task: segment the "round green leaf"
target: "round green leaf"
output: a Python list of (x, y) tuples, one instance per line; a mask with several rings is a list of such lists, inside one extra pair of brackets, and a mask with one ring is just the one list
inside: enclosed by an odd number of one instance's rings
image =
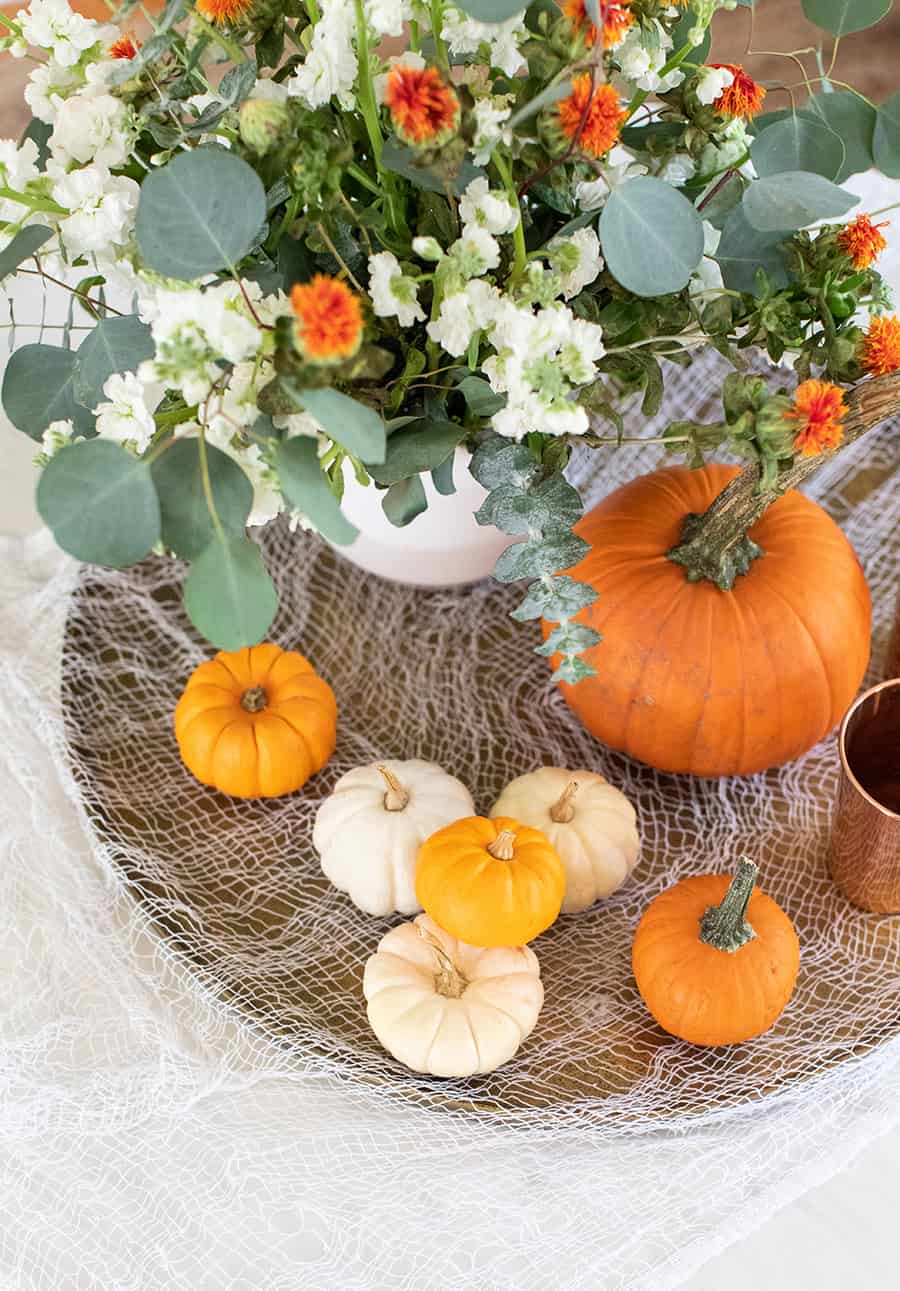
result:
[(900, 91), (880, 106), (877, 113), (873, 139), (873, 155), (875, 164), (882, 173), (892, 178), (900, 178)]
[(202, 147), (180, 153), (164, 167), (149, 174), (142, 185), (136, 220), (136, 239), (145, 262), (158, 273), (188, 281), (237, 264), (254, 245), (266, 219), (265, 191), (259, 177), (248, 164), (227, 150)]
[(845, 159), (845, 150), (841, 138), (823, 122), (809, 117), (791, 114), (786, 118), (765, 130), (753, 140), (750, 150), (753, 163), (759, 176), (764, 177), (790, 171), (812, 172), (833, 181), (840, 171)]
[(283, 441), (278, 451), (277, 468), (282, 491), (289, 502), (303, 512), (328, 540), (339, 545), (351, 545), (360, 532), (344, 517), (337, 499), (319, 462), (317, 441), (302, 435)]
[(893, 0), (803, 0), (803, 10), (806, 17), (816, 25), (835, 36), (842, 36), (863, 30), (877, 23), (889, 13)]
[(678, 291), (684, 287), (702, 259), (704, 242), (702, 222), (692, 204), (670, 185), (654, 177), (642, 176), (625, 182), (613, 190), (603, 210), (599, 226), (601, 244), (608, 268), (619, 283), (639, 296), (651, 297)]
[(751, 182), (744, 193), (742, 208), (749, 224), (760, 232), (773, 232), (801, 229), (819, 220), (840, 216), (856, 204), (859, 198), (818, 175), (803, 171), (788, 171)]
[(383, 511), (390, 522), (397, 527), (404, 527), (427, 509), (427, 499), (420, 476), (416, 475), (391, 485), (385, 493), (382, 502)]
[[(209, 510), (203, 484), (198, 439), (182, 439), (172, 444), (152, 465), (151, 470), (160, 501), (162, 541), (180, 556), (190, 559), (197, 557), (209, 546), (215, 536), (215, 528)], [(253, 501), (253, 487), (247, 475), (229, 455), (211, 445), (207, 445), (206, 454), (210, 485), (217, 514), (226, 533), (242, 535)]]
[(749, 225), (739, 205), (727, 216), (715, 257), (722, 272), (726, 288), (756, 295), (760, 291), (755, 272), (760, 268), (779, 286), (787, 285), (788, 276), (780, 246), (791, 236), (789, 231), (762, 232)]
[(523, 11), (527, 6), (527, 0), (495, 0), (457, 0), (458, 7), (472, 17), (479, 21), (489, 23), (501, 23), (514, 15)]
[(350, 452), (367, 464), (385, 462), (386, 436), (383, 418), (372, 408), (330, 387), (309, 389), (296, 387), (292, 382), (283, 381), (284, 388), (297, 405), (311, 413), (328, 435)]
[(38, 483), (37, 504), (40, 515), (52, 531), (59, 546), (80, 560), (115, 567), (131, 565), (142, 559), (160, 538), (160, 509), (149, 466), (118, 444), (104, 439), (94, 439), (63, 448), (48, 463)]
[(379, 485), (390, 485), (436, 467), (447, 459), (466, 434), (465, 428), (457, 423), (422, 418), (415, 421), (389, 438), (384, 465), (371, 466), (370, 475)]
[(37, 441), (48, 426), (56, 420), (72, 420), (77, 434), (88, 435), (93, 432), (94, 420), (90, 412), (75, 401), (74, 382), (78, 356), (71, 350), (40, 344), (30, 344), (21, 347), (11, 355), (5, 369), (2, 387), (3, 407), (11, 423)]
[(218, 649), (233, 650), (256, 644), (266, 635), (278, 609), (277, 591), (266, 569), (258, 546), (245, 536), (218, 535), (193, 563), (184, 586), (184, 604), (191, 621), (201, 634)]
[(839, 184), (851, 175), (870, 169), (873, 163), (872, 148), (876, 117), (875, 110), (856, 94), (850, 91), (841, 91), (813, 96), (808, 100), (807, 111), (816, 113), (841, 138), (845, 148), (845, 161), (835, 179)]
[(111, 374), (135, 371), (142, 361), (153, 358), (155, 350), (150, 327), (134, 315), (102, 319), (86, 338), (77, 353), (73, 389), (75, 397), (87, 408), (94, 408), (103, 398), (103, 386)]

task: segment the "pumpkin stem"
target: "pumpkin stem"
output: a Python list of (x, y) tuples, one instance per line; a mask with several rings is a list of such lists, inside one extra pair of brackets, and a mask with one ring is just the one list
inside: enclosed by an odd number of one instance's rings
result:
[(573, 780), (568, 783), (557, 801), (550, 809), (550, 815), (552, 820), (557, 823), (569, 823), (575, 816), (574, 799), (579, 786), (577, 781)]
[(745, 917), (748, 903), (752, 894), (758, 873), (758, 867), (747, 858), (739, 858), (736, 872), (724, 897), (720, 904), (707, 909), (700, 922), (700, 941), (732, 954), (757, 935)]
[(240, 702), (242, 708), (249, 713), (255, 713), (260, 711), (266, 707), (267, 703), (267, 697), (266, 692), (262, 686), (256, 686), (243, 691)]
[[(708, 581), (725, 591), (731, 591), (737, 577), (747, 573), (754, 560), (765, 554), (749, 537), (748, 531), (787, 490), (798, 485), (840, 450), (798, 458), (792, 465), (779, 471), (773, 487), (760, 489), (761, 473), (759, 465), (751, 464), (730, 482), (702, 515), (690, 514), (685, 519), (680, 542), (666, 553), (668, 559), (683, 566), (689, 582)], [(889, 416), (896, 414), (900, 400), (900, 372), (863, 381), (848, 393), (846, 400), (848, 411), (844, 419), (841, 448), (845, 447)]]
[(507, 861), (512, 860), (514, 855), (514, 844), (515, 836), (514, 832), (508, 829), (503, 829), (492, 842), (487, 845), (487, 851), (493, 858)]
[(436, 938), (419, 924), (415, 923), (416, 931), (420, 938), (428, 944), (438, 960), (440, 971), (435, 974), (435, 987), (438, 993), (448, 998), (460, 998), (468, 986), (468, 982), (455, 966), (452, 960)]
[(376, 768), (383, 778), (387, 787), (386, 791), (383, 797), (383, 806), (388, 812), (402, 811), (408, 804), (410, 795), (393, 772), (383, 764), (378, 764)]

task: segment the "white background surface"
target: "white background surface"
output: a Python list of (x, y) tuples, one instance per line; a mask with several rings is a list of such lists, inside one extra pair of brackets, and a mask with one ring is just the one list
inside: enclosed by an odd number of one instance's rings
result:
[[(761, 1226), (754, 1235), (716, 1256), (684, 1284), (691, 1291), (759, 1291), (760, 1286), (770, 1291), (844, 1291), (849, 1283), (885, 1291), (900, 1287), (900, 1268), (895, 1235), (900, 1184), (900, 1130), (867, 1148), (845, 1171), (790, 1204), (772, 1219), (761, 1216)], [(33, 500), (36, 473), (32, 465), (35, 445), (0, 416), (0, 533), (28, 533), (40, 524)], [(893, 251), (884, 267), (900, 288), (900, 236), (895, 234)], [(891, 186), (896, 192), (886, 192), (882, 179), (876, 201), (866, 201), (865, 210), (884, 205), (900, 196), (900, 185)], [(855, 177), (849, 186), (860, 192), (869, 186), (865, 177)], [(17, 344), (37, 338), (22, 328), (17, 335)], [(34, 314), (19, 307), (17, 314), (22, 320)], [(0, 373), (6, 360), (5, 344), (0, 355)]]

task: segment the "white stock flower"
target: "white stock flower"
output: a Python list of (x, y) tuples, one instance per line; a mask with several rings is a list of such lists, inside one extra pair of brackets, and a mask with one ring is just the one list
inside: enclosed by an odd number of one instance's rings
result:
[(491, 66), (503, 71), (507, 76), (513, 76), (526, 64), (519, 48), (519, 40), (527, 38), (528, 33), (524, 21), (525, 9), (500, 23), (485, 23), (473, 19), (456, 7), (447, 4), (444, 10), (442, 35), (453, 54), (476, 54), (482, 44), (489, 46)]
[(51, 458), (63, 448), (72, 443), (74, 436), (74, 424), (70, 419), (52, 421), (44, 431), (41, 437), (41, 450), (44, 457)]
[(638, 88), (650, 92), (665, 92), (680, 84), (684, 79), (684, 74), (679, 68), (661, 76), (662, 69), (668, 60), (673, 43), (671, 35), (654, 19), (649, 28), (643, 28), (636, 24), (628, 30), (622, 43), (615, 51), (614, 56), (625, 79)]
[(102, 39), (103, 31), (99, 24), (72, 11), (66, 0), (32, 0), (27, 9), (19, 12), (16, 17), (22, 27), (23, 34), (28, 43), (52, 52), (58, 64), (64, 67), (71, 67), (79, 62), (84, 52), (90, 49)]
[(414, 322), (425, 320), (425, 314), (418, 302), (416, 281), (404, 275), (397, 259), (391, 252), (384, 251), (369, 257), (369, 291), (376, 316), (387, 317), (396, 315), (401, 327), (411, 327)]
[[(154, 378), (181, 391), (188, 403), (200, 403), (206, 399), (221, 370), (219, 363), (225, 362), (237, 365), (256, 356), (263, 336), (250, 314), (237, 283), (229, 282), (208, 289), (190, 288), (180, 290), (158, 289), (152, 301), (144, 306), (143, 315), (150, 324), (156, 350), (155, 358), (145, 371), (142, 364), (141, 377), (150, 380), (151, 368)], [(246, 289), (251, 299), (262, 297), (257, 284), (247, 283)]]
[(677, 152), (669, 158), (659, 174), (659, 178), (674, 186), (679, 187), (692, 179), (696, 171), (696, 164), (689, 154), (684, 152)]
[(626, 180), (648, 173), (647, 166), (636, 161), (634, 154), (622, 145), (616, 144), (610, 151), (605, 161), (598, 163), (604, 174), (595, 180), (576, 183), (575, 191), (576, 200), (581, 209), (587, 211), (598, 210), (603, 206), (611, 190)]
[[(40, 173), (37, 165), (38, 149), (33, 140), (25, 140), (20, 147), (13, 139), (0, 139), (0, 186), (23, 192), (28, 183), (38, 178)], [(0, 198), (0, 226), (6, 223), (16, 223), (28, 214), (28, 208), (10, 199)], [(5, 240), (0, 230), (0, 246)]]
[(400, 36), (403, 32), (404, 23), (414, 16), (411, 0), (365, 0), (364, 9), (367, 24), (375, 35), (384, 36)]
[(69, 94), (82, 85), (82, 76), (79, 70), (61, 65), (51, 58), (47, 63), (34, 69), (24, 90), (24, 97), (35, 118), (47, 124), (54, 124), (60, 109)]
[(494, 236), (510, 233), (517, 227), (520, 217), (518, 205), (511, 202), (505, 192), (498, 190), (490, 190), (488, 180), (483, 177), (478, 177), (469, 184), (459, 202), (459, 216), (464, 225), (474, 224), (483, 228)]
[(693, 296), (703, 293), (722, 289), (724, 285), (720, 266), (714, 258), (721, 236), (721, 231), (717, 229), (707, 220), (703, 220), (704, 246), (703, 258), (691, 278), (689, 285), (689, 294)]
[(162, 388), (155, 384), (145, 384), (137, 373), (112, 374), (103, 385), (103, 392), (107, 399), (94, 409), (97, 433), (102, 437), (120, 442), (134, 442), (138, 451), (142, 453), (148, 445), (155, 431), (153, 412), (162, 395)]
[(412, 239), (412, 249), (415, 255), (429, 262), (439, 262), (443, 257), (444, 251), (434, 236), (417, 236)]
[(495, 147), (499, 144), (510, 145), (512, 138), (512, 131), (505, 125), (511, 114), (512, 108), (507, 102), (507, 96), (499, 96), (494, 98), (486, 97), (476, 101), (474, 109), (474, 122), (473, 159), (476, 165), (486, 165)]
[(128, 159), (133, 142), (134, 132), (130, 122), (130, 112), (124, 103), (108, 94), (86, 95), (78, 94), (66, 100), (60, 105), (49, 144), (54, 160), (65, 167), (94, 161), (113, 169), (123, 166)]
[(463, 291), (455, 293), (442, 301), (438, 318), (428, 323), (427, 332), (430, 338), (441, 345), (449, 355), (456, 357), (465, 353), (474, 334), (490, 326), (500, 295), (497, 289), (483, 279), (473, 279), (467, 283)]
[(595, 280), (603, 267), (604, 262), (600, 253), (600, 244), (596, 233), (590, 227), (577, 230), (569, 237), (553, 241), (549, 248), (551, 265), (560, 276), (561, 293), (566, 299), (570, 299)]
[(123, 245), (131, 234), (140, 190), (138, 184), (128, 177), (113, 177), (106, 166), (95, 163), (60, 177), (53, 186), (52, 193), (54, 200), (67, 209), (69, 214), (60, 220), (60, 234), (70, 256), (106, 250), (112, 244)]
[(700, 104), (709, 105), (719, 98), (725, 89), (731, 85), (734, 79), (733, 73), (725, 67), (704, 66), (699, 72), (695, 87), (695, 93)]
[(336, 96), (343, 107), (352, 107), (354, 101), (353, 88), (357, 73), (357, 58), (354, 45), (356, 22), (352, 0), (329, 0), (323, 7), (322, 15), (313, 28), (312, 42), (305, 60), (287, 83), (288, 93), (302, 99), (311, 109), (322, 106)]
[(500, 260), (500, 247), (495, 237), (485, 228), (473, 223), (464, 225), (462, 236), (448, 249), (456, 268), (464, 278), (477, 278), (489, 271), (498, 267)]

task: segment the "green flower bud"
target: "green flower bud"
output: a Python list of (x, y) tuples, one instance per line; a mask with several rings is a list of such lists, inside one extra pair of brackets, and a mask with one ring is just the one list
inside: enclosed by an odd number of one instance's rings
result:
[(241, 105), (239, 113), (240, 137), (247, 147), (262, 156), (272, 151), (285, 140), (290, 124), (290, 110), (287, 103), (267, 99), (249, 98)]

